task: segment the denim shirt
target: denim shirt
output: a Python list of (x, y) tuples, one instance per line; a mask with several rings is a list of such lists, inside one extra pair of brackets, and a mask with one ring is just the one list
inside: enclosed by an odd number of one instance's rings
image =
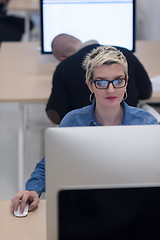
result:
[[(100, 126), (100, 125), (97, 121), (94, 112), (95, 106), (95, 102), (91, 105), (87, 106), (80, 109), (77, 109), (70, 112), (66, 114), (64, 118), (62, 120), (59, 126), (62, 127), (84, 126)], [(121, 125), (143, 125), (154, 124), (158, 124), (158, 122), (155, 117), (148, 112), (143, 109), (135, 107), (132, 107), (128, 105), (123, 100), (121, 104), (122, 105), (124, 110), (123, 119), (121, 123)]]
[[(77, 109), (70, 112), (63, 118), (59, 126), (60, 127), (64, 127), (85, 126), (100, 126), (95, 117), (94, 112), (95, 106), (95, 102), (91, 105), (87, 106), (80, 109)], [(129, 106), (123, 101), (122, 100), (122, 105), (124, 110), (124, 114), (123, 119), (121, 123), (121, 125), (143, 125), (154, 124), (158, 124), (158, 121), (149, 113), (142, 109)], [(38, 162), (35, 169), (31, 175), (30, 179), (27, 181), (26, 186), (26, 190), (35, 191), (39, 194), (39, 197), (43, 191), (44, 193), (45, 191), (45, 158), (44, 158), (39, 162)]]

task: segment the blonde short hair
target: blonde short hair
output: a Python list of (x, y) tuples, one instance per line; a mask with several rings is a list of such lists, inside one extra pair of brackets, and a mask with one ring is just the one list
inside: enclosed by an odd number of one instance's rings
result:
[(121, 51), (120, 52), (117, 48), (110, 46), (99, 46), (91, 51), (91, 52), (87, 54), (83, 61), (82, 65), (86, 72), (86, 82), (88, 82), (93, 76), (93, 72), (95, 68), (103, 65), (104, 64), (109, 65), (117, 63), (121, 65), (122, 66), (124, 70), (125, 76), (128, 76), (128, 64), (126, 58)]

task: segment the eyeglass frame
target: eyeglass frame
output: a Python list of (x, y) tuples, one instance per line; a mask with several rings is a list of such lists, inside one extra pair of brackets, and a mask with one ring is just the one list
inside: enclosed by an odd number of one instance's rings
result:
[[(93, 83), (94, 83), (95, 87), (100, 90), (108, 89), (110, 84), (112, 84), (112, 85), (115, 89), (119, 89), (125, 87), (127, 83), (127, 77), (126, 76), (123, 78), (116, 79), (109, 81), (111, 80), (108, 80), (104, 79), (106, 80), (101, 79), (103, 80), (98, 80), (90, 79), (90, 82)], [(99, 81), (104, 81), (108, 82), (108, 83), (107, 87), (103, 88), (99, 88), (96, 86), (96, 82), (98, 82)], [(125, 80), (125, 82), (124, 86), (120, 87), (115, 87), (113, 83), (113, 82), (117, 80)]]

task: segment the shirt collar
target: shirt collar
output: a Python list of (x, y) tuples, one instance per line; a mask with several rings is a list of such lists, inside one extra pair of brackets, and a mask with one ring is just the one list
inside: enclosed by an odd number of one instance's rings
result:
[[(89, 126), (101, 126), (98, 122), (96, 118), (94, 113), (96, 102), (94, 101), (89, 107), (89, 115), (88, 122)], [(128, 122), (130, 113), (129, 106), (125, 103), (124, 99), (121, 103), (122, 106), (124, 110), (123, 113), (123, 118), (121, 124), (122, 125), (128, 125)]]
[(94, 113), (96, 102), (95, 101), (89, 106), (87, 107), (89, 107), (88, 111), (89, 109), (88, 123), (89, 126), (100, 126), (100, 125), (97, 121)]
[(83, 43), (82, 44), (79, 49), (76, 50), (78, 51), (83, 48), (87, 46), (95, 44), (100, 44), (95, 40), (90, 40), (88, 41), (87, 41)]
[(123, 119), (121, 125), (129, 125), (130, 116), (131, 112), (129, 107), (127, 103), (123, 100), (121, 103), (123, 107), (124, 111), (123, 112)]

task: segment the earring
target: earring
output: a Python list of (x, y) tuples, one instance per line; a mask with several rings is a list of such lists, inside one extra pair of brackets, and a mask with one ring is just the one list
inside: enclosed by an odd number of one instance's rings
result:
[(125, 91), (124, 95), (123, 100), (126, 100), (128, 96), (126, 88)]
[(91, 93), (89, 97), (90, 102), (94, 102), (95, 98), (95, 97), (94, 93)]

